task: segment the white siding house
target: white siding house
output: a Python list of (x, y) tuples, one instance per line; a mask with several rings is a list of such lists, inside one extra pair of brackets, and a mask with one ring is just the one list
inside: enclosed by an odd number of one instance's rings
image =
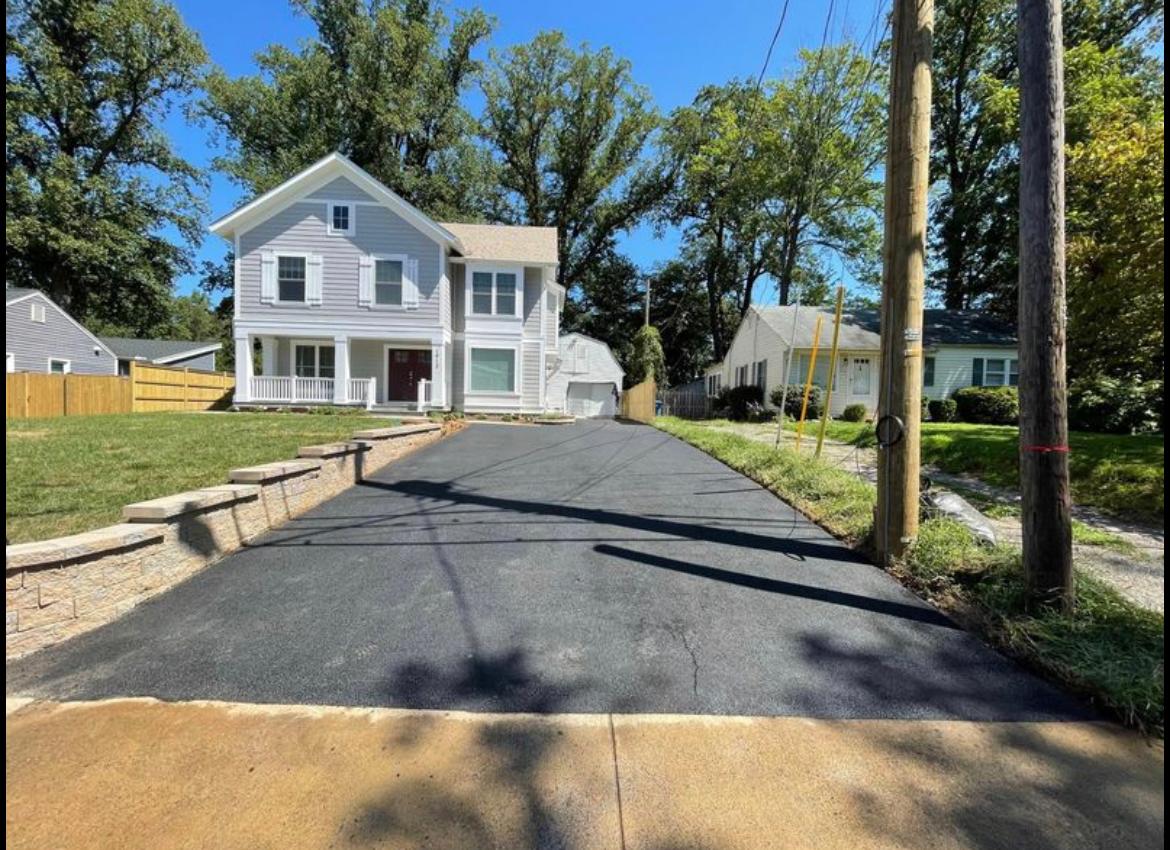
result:
[(548, 401), (551, 409), (577, 416), (616, 416), (617, 402), (622, 386), (624, 372), (608, 345), (601, 341), (579, 333), (569, 333), (559, 339), (559, 359), (548, 380)]
[[(566, 292), (556, 281), (558, 238), (555, 228), (436, 222), (340, 154), (332, 154), (211, 225), (211, 230), (233, 244), (236, 258), (234, 331), (238, 405), (325, 404), (380, 406), (400, 410), (428, 408), (504, 412), (540, 412), (548, 409), (546, 382), (556, 356), (554, 341)], [(260, 370), (254, 370), (252, 352), (260, 349)]]
[[(787, 366), (790, 384), (803, 384), (808, 376), (818, 316), (821, 322), (817, 354), (813, 367), (813, 382), (823, 390), (827, 388), (834, 319), (833, 310), (811, 307), (752, 307), (744, 317), (723, 361), (706, 371), (708, 393), (715, 395), (721, 387), (755, 384), (762, 387), (766, 406), (771, 407), (770, 393), (784, 383), (783, 374)], [(1006, 324), (974, 311), (924, 310), (924, 367), (923, 396), (930, 399), (945, 398), (961, 387), (976, 385), (1015, 385), (1018, 381), (1017, 345), (1014, 331)], [(876, 310), (846, 310), (841, 326), (830, 413), (838, 417), (847, 405), (864, 404), (871, 415), (877, 410), (881, 376), (879, 316)]]

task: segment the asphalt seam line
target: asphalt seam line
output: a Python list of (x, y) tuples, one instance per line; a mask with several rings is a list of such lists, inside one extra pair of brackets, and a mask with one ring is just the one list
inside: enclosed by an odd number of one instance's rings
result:
[(608, 713), (608, 718), (610, 734), (616, 798), (619, 832), (619, 844), (620, 850), (626, 850), (626, 841), (624, 831), (624, 820), (619, 768), (617, 751), (616, 734), (612, 713)]

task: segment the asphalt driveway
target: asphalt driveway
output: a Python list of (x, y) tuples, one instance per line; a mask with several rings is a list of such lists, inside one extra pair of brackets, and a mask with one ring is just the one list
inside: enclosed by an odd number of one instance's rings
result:
[(7, 691), (61, 700), (132, 696), (273, 703), (453, 708), (490, 711), (792, 715), (831, 718), (947, 718), (977, 720), (1084, 719), (1082, 707), (987, 648), (748, 479), (665, 433), (643, 426), (594, 421), (563, 427), (477, 425), (406, 458), (106, 627), (6, 667)]

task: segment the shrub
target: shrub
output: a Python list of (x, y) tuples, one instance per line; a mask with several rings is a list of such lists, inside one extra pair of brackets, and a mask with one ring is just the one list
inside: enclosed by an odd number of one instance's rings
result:
[(763, 400), (763, 390), (757, 385), (743, 385), (738, 387), (724, 388), (720, 393), (717, 400), (717, 407), (721, 409), (726, 408), (728, 418), (737, 421), (744, 421), (748, 419), (752, 404), (762, 408)]
[(929, 405), (929, 412), (930, 420), (934, 422), (953, 422), (957, 419), (958, 405), (952, 398), (930, 400)]
[[(787, 396), (784, 400), (784, 414), (786, 419), (798, 419), (800, 415), (804, 390), (804, 384), (790, 384), (787, 389)], [(811, 420), (819, 418), (823, 408), (823, 394), (820, 388), (814, 385), (810, 389), (808, 408), (806, 412), (806, 419)], [(784, 392), (784, 387), (780, 386), (773, 390), (769, 398), (774, 407), (780, 408)]]
[(1157, 429), (1160, 416), (1160, 386), (1123, 381), (1102, 375), (1074, 380), (1070, 385), (1068, 395), (1069, 427), (1074, 430), (1119, 434), (1128, 434), (1140, 431)]
[(847, 405), (842, 412), (841, 419), (847, 422), (861, 422), (865, 420), (868, 412), (866, 406), (860, 403)]
[(956, 405), (957, 414), (960, 421), (977, 424), (1008, 425), (1018, 424), (1019, 416), (1018, 392), (1015, 387), (965, 387), (956, 391), (952, 397)]

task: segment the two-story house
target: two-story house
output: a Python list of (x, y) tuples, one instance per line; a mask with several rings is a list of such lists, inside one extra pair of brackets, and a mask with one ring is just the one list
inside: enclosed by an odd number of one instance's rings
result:
[(547, 409), (546, 378), (556, 362), (564, 288), (556, 282), (557, 234), (555, 228), (435, 222), (342, 155), (334, 153), (214, 223), (210, 229), (233, 244), (235, 259), (236, 404), (242, 405), (357, 405), (407, 409), (429, 408), (497, 412), (541, 412)]

